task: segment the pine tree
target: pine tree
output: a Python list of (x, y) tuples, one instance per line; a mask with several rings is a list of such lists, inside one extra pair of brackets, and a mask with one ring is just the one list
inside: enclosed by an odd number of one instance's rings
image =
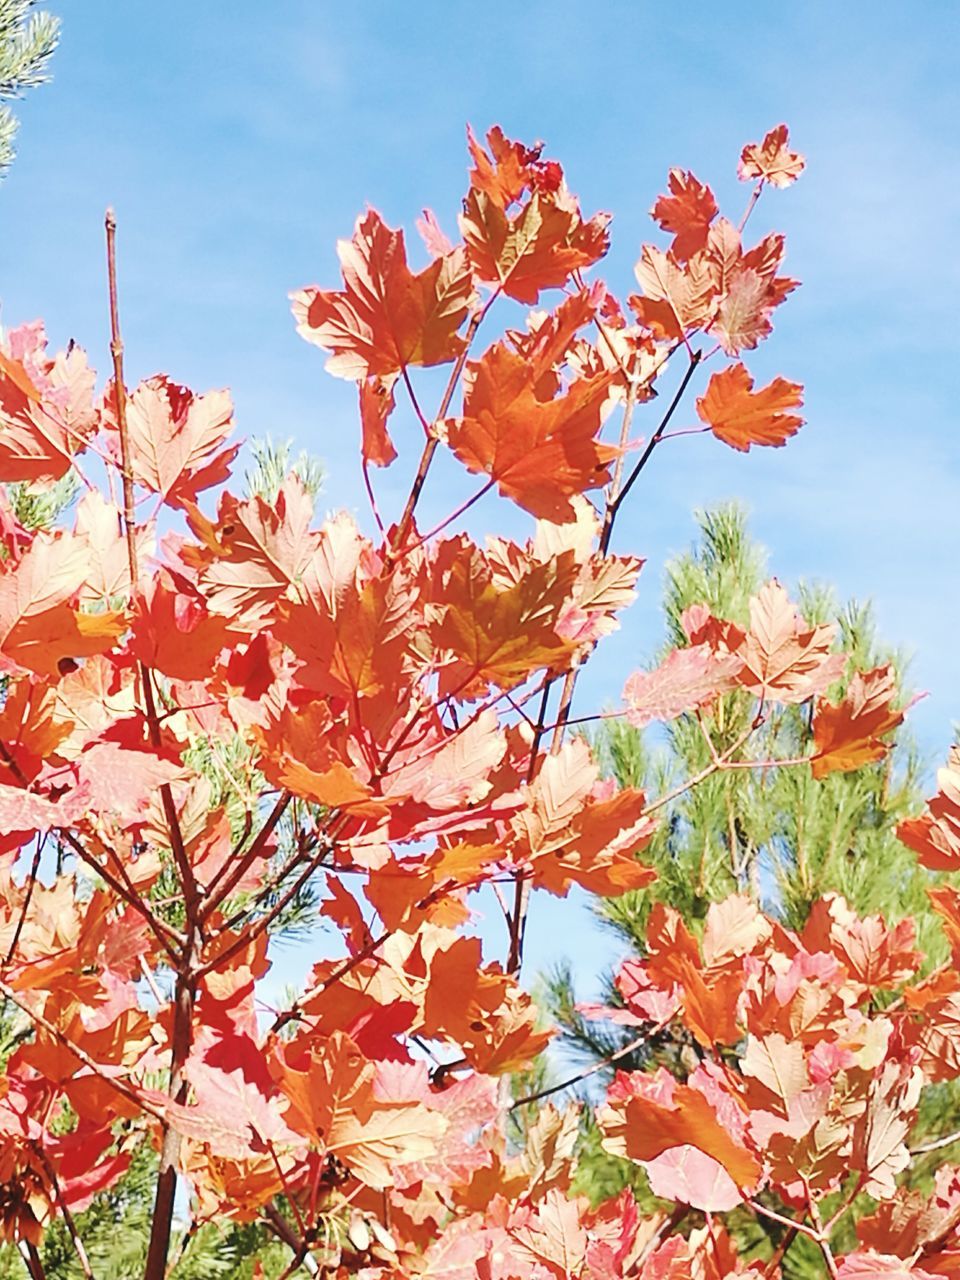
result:
[[(895, 837), (896, 822), (923, 805), (922, 761), (907, 732), (900, 733), (896, 749), (882, 762), (815, 781), (807, 767), (721, 771), (676, 799), (646, 855), (659, 872), (650, 888), (593, 904), (597, 916), (631, 952), (643, 955), (648, 915), (655, 901), (676, 908), (696, 932), (710, 904), (736, 892), (750, 895), (791, 929), (802, 929), (811, 904), (821, 895), (836, 891), (860, 914), (882, 913), (888, 921), (914, 916), (918, 943), (930, 967), (943, 958), (946, 946), (925, 890), (933, 878)], [(768, 577), (766, 552), (750, 537), (743, 508), (730, 504), (698, 515), (699, 537), (693, 548), (667, 565), (663, 604), (666, 649), (686, 641), (680, 617), (689, 605), (703, 602), (716, 615), (746, 625), (749, 599)], [(638, 786), (663, 795), (709, 764), (708, 748), (696, 717), (685, 716), (663, 729), (642, 732), (617, 719), (607, 720), (594, 740), (609, 773), (622, 786)], [(624, 1046), (637, 1042), (636, 1029), (589, 1017), (579, 1010), (573, 973), (561, 969), (545, 979), (546, 999), (566, 1033), (566, 1045), (580, 1064), (597, 1065), (612, 1057), (626, 1070), (661, 1063), (685, 1072), (695, 1047), (670, 1027), (623, 1054)], [(799, 585), (800, 612), (809, 623), (836, 622), (841, 643), (861, 670), (892, 660), (905, 697), (903, 656), (887, 651), (877, 637), (870, 607), (853, 602), (841, 606), (830, 588)], [(644, 1191), (637, 1167), (603, 1153), (585, 1107), (578, 1187), (600, 1200), (627, 1184)], [(811, 737), (808, 706), (785, 707), (759, 731), (756, 758), (783, 759), (803, 754)], [(748, 713), (745, 695), (737, 691), (720, 698), (709, 728), (719, 751), (743, 731)], [(604, 995), (607, 1005), (620, 1004), (610, 974)], [(587, 1089), (610, 1078), (612, 1065), (590, 1077)], [(802, 1244), (791, 1254), (798, 1275)]]
[(4, 101), (21, 98), (25, 91), (48, 80), (48, 64), (58, 44), (60, 25), (59, 20), (50, 14), (35, 9), (36, 0), (0, 0), (0, 177), (15, 158), (14, 141), (19, 123), (9, 107), (2, 105)]

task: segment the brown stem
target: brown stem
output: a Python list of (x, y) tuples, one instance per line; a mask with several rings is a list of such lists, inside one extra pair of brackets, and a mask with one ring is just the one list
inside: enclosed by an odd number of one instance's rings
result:
[(132, 588), (136, 587), (138, 580), (138, 555), (136, 542), (134, 481), (131, 467), (126, 414), (126, 392), (123, 367), (124, 349), (120, 327), (116, 265), (116, 218), (112, 208), (107, 209), (105, 219), (111, 339), (110, 347), (114, 371), (114, 386), (117, 422), (120, 443), (123, 504), (123, 521), (126, 537), (128, 564)]
[(14, 933), (3, 964), (4, 970), (8, 967), (14, 958), (29, 908), (39, 868), (41, 857), (46, 839), (45, 835), (37, 840), (37, 845), (27, 878), (25, 894)]
[(960, 1141), (960, 1129), (937, 1139), (931, 1140), (909, 1149), (911, 1156), (915, 1156), (929, 1153), (935, 1151), (940, 1150)]
[[(435, 453), (440, 442), (425, 423), (428, 435), (406, 505), (393, 538), (390, 550), (391, 556), (401, 549)], [(473, 339), (490, 307), (498, 295), (497, 290), (484, 306), (471, 317), (464, 338), (464, 347), (454, 365), (435, 418), (435, 422), (442, 420), (447, 414), (458, 382), (465, 366)]]
[(805, 1189), (810, 1215), (818, 1234), (818, 1243), (831, 1276), (835, 1280), (838, 1274), (838, 1267), (819, 1211), (819, 1207), (810, 1187), (808, 1180), (803, 1176), (802, 1181)]
[(664, 1024), (660, 1024), (636, 1038), (612, 1054), (602, 1059), (580, 1072), (563, 1081), (516, 1100), (510, 1106), (511, 1110), (536, 1101), (566, 1089), (588, 1078), (630, 1054), (648, 1042), (651, 1036), (661, 1029)]
[(54, 1167), (39, 1143), (33, 1143), (32, 1146), (50, 1180), (53, 1193), (82, 1270), (85, 1280), (94, 1280), (94, 1275), (74, 1218), (69, 1206), (64, 1199), (59, 1184)]
[[(203, 912), (203, 919), (227, 898), (262, 851), (290, 803), (292, 797), (290, 792), (284, 791), (279, 797), (249, 849), (242, 857), (235, 857), (239, 850), (234, 850), (234, 857), (225, 861), (206, 889), (205, 897), (206, 903)], [(220, 884), (225, 875), (225, 883)]]
[(32, 1280), (46, 1280), (46, 1274), (38, 1251), (35, 1245), (31, 1242), (20, 1240), (19, 1249), (22, 1258)]
[[(326, 842), (321, 845), (319, 852), (307, 862), (305, 867), (289, 887), (266, 914), (248, 923), (225, 949), (204, 964), (197, 972), (198, 979), (224, 964), (234, 955), (247, 946), (266, 930), (290, 903), (299, 891), (319, 868), (324, 858), (328, 855), (329, 846)], [(295, 859), (299, 861), (299, 853)]]
[(688, 779), (646, 806), (643, 811), (641, 816), (648, 816), (696, 786), (716, 772), (728, 766), (726, 762), (726, 757), (731, 755), (743, 745), (754, 730), (752, 724), (750, 728), (740, 736), (723, 756), (717, 756), (706, 766)]
[[(150, 1238), (143, 1280), (165, 1280), (173, 1220), (173, 1213), (177, 1184), (177, 1169), (181, 1144), (181, 1134), (164, 1120), (162, 1139)], [(174, 995), (170, 1074), (167, 1091), (172, 1100), (181, 1104), (186, 1101), (188, 1086), (183, 1071), (192, 1043), (196, 980), (195, 972), (199, 935), (192, 930), (188, 946), (178, 969)]]
[(753, 1199), (746, 1198), (745, 1202), (755, 1214), (766, 1217), (800, 1233), (804, 1234), (813, 1240), (819, 1245), (821, 1241), (820, 1233), (816, 1229), (805, 1222), (790, 1218), (768, 1207)]
[[(508, 974), (515, 977), (521, 969), (526, 922), (530, 893), (530, 886), (528, 876), (522, 871), (515, 876), (514, 900), (513, 909), (509, 919), (509, 947), (506, 968)], [(541, 740), (544, 735), (550, 692), (556, 676), (546, 678), (544, 682), (539, 711), (530, 750), (530, 757), (526, 780), (528, 787), (533, 780), (537, 765)]]
[(766, 1265), (763, 1274), (765, 1280), (771, 1280), (787, 1251), (798, 1233), (795, 1225), (785, 1231), (771, 1258)]
[[(179, 875), (188, 924), (186, 942), (178, 958), (174, 1000), (173, 1027), (168, 1095), (181, 1103), (187, 1094), (183, 1070), (192, 1042), (196, 976), (194, 972), (199, 946), (199, 891), (185, 847), (171, 787), (165, 783), (159, 790), (173, 856)], [(139, 573), (136, 537), (134, 481), (131, 462), (123, 362), (124, 350), (120, 327), (116, 265), (116, 218), (111, 208), (105, 218), (111, 336), (117, 423), (120, 447), (123, 500), (123, 519), (132, 592), (137, 590)], [(144, 1280), (164, 1280), (169, 1250), (181, 1136), (164, 1121), (153, 1217)], [(144, 709), (151, 745), (157, 749), (163, 741), (150, 669), (141, 661), (139, 671)]]
[(600, 553), (607, 554), (616, 517), (622, 505), (639, 476), (648, 462), (659, 440), (676, 411), (701, 360), (701, 352), (694, 351), (678, 388), (670, 404), (622, 488), (608, 505), (600, 541)]
[(270, 1034), (275, 1034), (291, 1021), (299, 1019), (302, 1015), (304, 1004), (327, 989), (359, 964), (374, 954), (393, 933), (393, 930), (387, 930), (376, 938), (372, 938), (365, 946), (335, 969), (324, 979), (309, 989), (287, 1010), (277, 1016), (270, 1029)]
[(738, 233), (742, 234), (747, 222), (761, 195), (765, 184), (765, 179), (761, 178), (751, 193), (744, 213), (738, 225), (737, 229)]

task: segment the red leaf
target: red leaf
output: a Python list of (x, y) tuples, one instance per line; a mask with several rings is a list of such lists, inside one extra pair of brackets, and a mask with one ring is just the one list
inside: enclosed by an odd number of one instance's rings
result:
[(610, 477), (608, 463), (619, 454), (616, 447), (601, 443), (596, 437), (601, 425), (601, 411), (611, 381), (604, 373), (575, 381), (561, 396), (540, 399), (535, 389), (533, 371), (525, 359), (500, 342), (468, 367), (463, 417), (447, 424), (447, 440), (453, 452), (472, 472), (489, 476), (501, 493), (535, 515), (557, 522), (572, 521), (577, 517), (571, 497), (607, 483)]
[(718, 212), (718, 206), (709, 187), (699, 182), (692, 173), (674, 167), (668, 174), (669, 195), (659, 196), (650, 214), (662, 229), (675, 236), (670, 248), (679, 261), (685, 261), (705, 246), (709, 225)]
[(813, 777), (821, 778), (834, 771), (847, 772), (882, 758), (891, 748), (882, 738), (902, 723), (905, 711), (892, 708), (898, 692), (894, 672), (889, 664), (865, 673), (855, 673), (841, 702), (835, 705), (819, 700), (813, 722), (815, 752), (811, 762)]
[(432, 366), (456, 359), (465, 346), (458, 332), (473, 302), (473, 284), (463, 249), (455, 250), (414, 275), (407, 264), (403, 233), (387, 228), (376, 211), (372, 210), (358, 220), (352, 240), (337, 243), (345, 287), (343, 291), (323, 290), (313, 285), (291, 295), (298, 333), (307, 340), (332, 353), (325, 367), (336, 376), (361, 381), (369, 376), (391, 376), (412, 365)]
[(804, 420), (790, 411), (802, 405), (802, 386), (778, 377), (761, 390), (753, 391), (753, 379), (742, 364), (738, 363), (712, 375), (705, 395), (697, 399), (697, 410), (700, 417), (720, 440), (738, 450), (747, 452), (753, 444), (779, 447), (798, 431)]

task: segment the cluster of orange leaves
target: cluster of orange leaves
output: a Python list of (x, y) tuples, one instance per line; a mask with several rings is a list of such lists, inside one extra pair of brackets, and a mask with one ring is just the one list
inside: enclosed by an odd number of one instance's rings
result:
[[(370, 210), (339, 248), (344, 287), (293, 294), (298, 332), (329, 353), (329, 372), (358, 384), (362, 463), (379, 532), (370, 538), (345, 511), (316, 522), (311, 498), (293, 474), (274, 500), (230, 493), (232, 405), (225, 391), (197, 395), (162, 376), (100, 391), (79, 346), (51, 358), (39, 323), (10, 331), (0, 346), (0, 480), (42, 490), (74, 469), (84, 484), (69, 527), (31, 529), (0, 504), (0, 991), (26, 1028), (0, 1081), (0, 1233), (35, 1247), (50, 1219), (74, 1215), (122, 1176), (138, 1143), (153, 1143), (188, 1186), (194, 1221), (268, 1218), (326, 1269), (414, 1277), (724, 1276), (748, 1270), (719, 1226), (671, 1235), (626, 1193), (595, 1210), (570, 1194), (577, 1113), (544, 1104), (519, 1151), (505, 1140), (503, 1077), (530, 1065), (552, 1037), (517, 978), (529, 890), (620, 894), (652, 879), (641, 860), (663, 802), (604, 781), (586, 743), (548, 720), (549, 695), (586, 660), (632, 598), (641, 560), (607, 551), (618, 496), (637, 449), (627, 430), (635, 407), (653, 399), (673, 357), (726, 359), (695, 404), (704, 428), (735, 449), (781, 444), (799, 428), (800, 386), (778, 378), (758, 391), (740, 357), (771, 332), (771, 314), (791, 291), (778, 234), (747, 249), (705, 185), (676, 169), (652, 213), (671, 247), (644, 246), (627, 306), (582, 274), (607, 252), (609, 217), (584, 218), (557, 163), (491, 129), (485, 146), (469, 135), (472, 167), (455, 245), (429, 212), (420, 225), (430, 264), (411, 269), (402, 235)], [(821, 904), (799, 938), (736, 898), (714, 909), (699, 945), (671, 911), (654, 916), (648, 958), (620, 974), (621, 1021), (686, 1024), (702, 1058), (685, 1083), (667, 1074), (619, 1074), (599, 1117), (607, 1147), (644, 1165), (658, 1194), (712, 1214), (773, 1190), (788, 1209), (836, 1189), (853, 1161), (884, 1208), (865, 1227), (864, 1247), (949, 1270), (950, 1248), (895, 1186), (921, 1085), (953, 1071), (954, 975), (906, 986), (896, 1012), (878, 1012), (873, 996), (914, 979), (910, 929), (854, 919), (838, 900)], [(806, 625), (774, 581), (754, 600), (747, 630), (695, 608), (685, 618), (689, 643), (626, 684), (625, 712), (634, 723), (707, 713), (720, 695), (739, 688), (755, 697), (757, 725), (771, 704), (814, 701), (815, 752), (807, 761), (817, 776), (879, 759), (902, 716), (889, 670), (850, 674), (831, 627)], [(289, 1011), (267, 1011), (259, 1000), (271, 927), (305, 883), (324, 882), (322, 913), (341, 939)], [(438, 449), (482, 480), (454, 516), (494, 489), (537, 519), (527, 543), (418, 529), (414, 511)], [(422, 451), (407, 509), (389, 526), (380, 516), (369, 469), (397, 461), (405, 396)], [(743, 152), (739, 176), (763, 186), (788, 186), (804, 166), (781, 127)], [(501, 885), (511, 948), (506, 963), (489, 959), (468, 932), (471, 890)], [(928, 817), (903, 834), (936, 865), (958, 856), (955, 772)], [(530, 311), (476, 356), (473, 339), (495, 300), (534, 306), (559, 289), (557, 305)], [(447, 363), (451, 380), (435, 414), (423, 413), (409, 372)], [(172, 1202), (159, 1198), (148, 1276), (163, 1275)], [(901, 1267), (862, 1253), (843, 1260), (844, 1275)], [(949, 1217), (959, 1194), (949, 1177), (937, 1191)], [(215, 511), (201, 508), (201, 493), (220, 488)], [(960, 910), (941, 899), (960, 937)]]

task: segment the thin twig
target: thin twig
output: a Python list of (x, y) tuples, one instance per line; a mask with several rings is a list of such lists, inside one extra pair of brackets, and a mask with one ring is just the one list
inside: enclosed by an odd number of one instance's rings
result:
[(612, 1054), (602, 1059), (575, 1075), (563, 1081), (516, 1100), (509, 1106), (512, 1110), (569, 1088), (597, 1073), (640, 1048), (649, 1041), (650, 1037), (666, 1025), (661, 1023), (633, 1040)]
[(30, 1008), (7, 982), (0, 979), (0, 993), (26, 1015), (32, 1022), (52, 1036), (75, 1056), (85, 1066), (139, 1109), (162, 1123), (165, 1119), (161, 1110), (141, 1097), (138, 1092), (121, 1077), (110, 1075), (81, 1047), (71, 1040), (65, 1033), (42, 1014)]
[(603, 555), (607, 553), (616, 517), (627, 496), (652, 455), (658, 441), (674, 415), (699, 364), (701, 356), (699, 351), (693, 351), (688, 366), (670, 404), (622, 488), (608, 506), (600, 542), (600, 550)]
[(913, 1147), (909, 1148), (909, 1155), (914, 1156), (921, 1155), (940, 1150), (960, 1141), (960, 1129), (937, 1139), (931, 1140)]
[(40, 1160), (48, 1177), (65, 1226), (70, 1237), (82, 1271), (86, 1280), (94, 1280), (94, 1274), (71, 1210), (64, 1198), (52, 1163), (38, 1142), (33, 1142), (31, 1147)]
[(4, 969), (10, 965), (15, 955), (19, 941), (26, 919), (38, 873), (43, 850), (47, 836), (46, 832), (42, 837), (38, 837), (37, 845), (27, 878), (24, 898), (18, 918), (14, 933), (3, 964)]

